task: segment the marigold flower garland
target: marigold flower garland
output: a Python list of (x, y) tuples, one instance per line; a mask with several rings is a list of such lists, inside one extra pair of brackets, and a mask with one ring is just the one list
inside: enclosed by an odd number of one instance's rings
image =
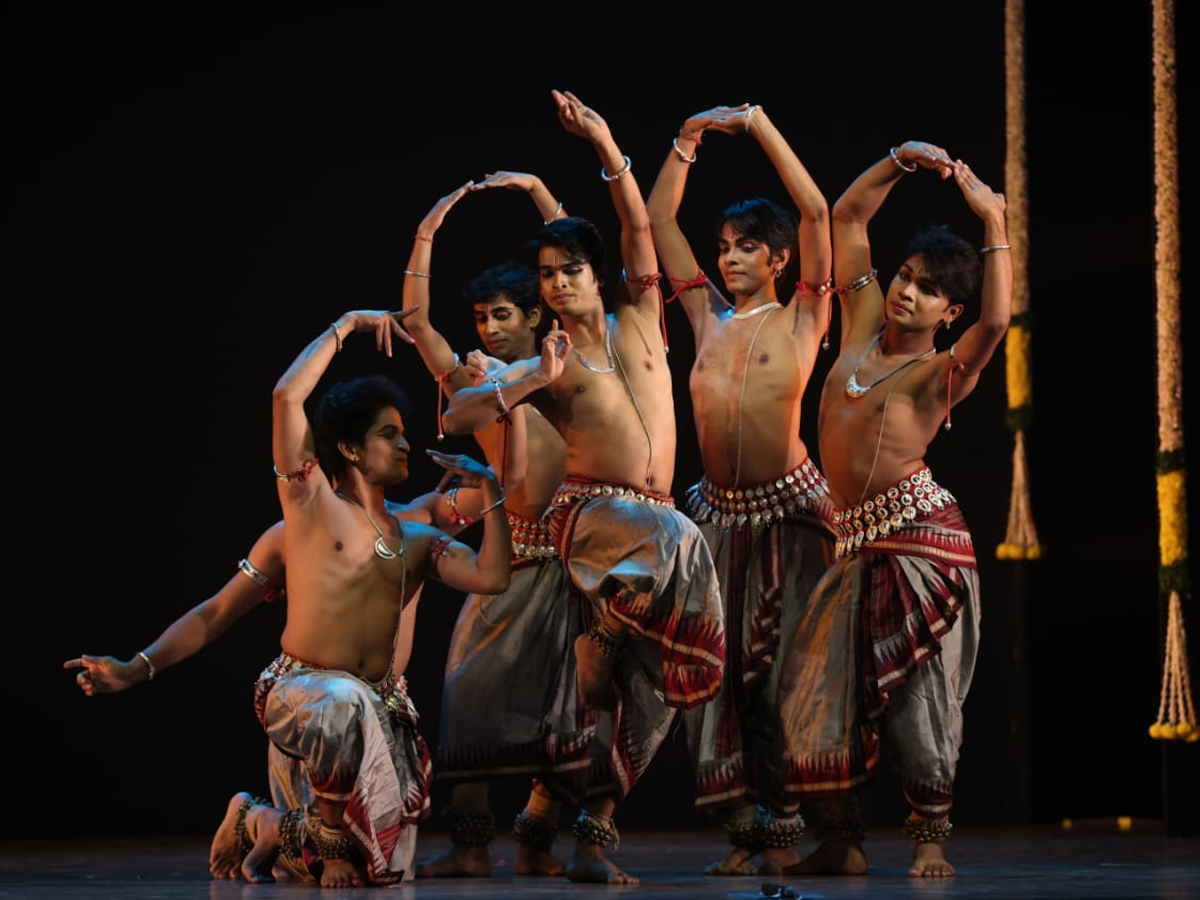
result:
[(1157, 380), (1159, 453), (1156, 463), (1160, 555), (1159, 592), (1167, 598), (1167, 622), (1159, 707), (1156, 721), (1148, 728), (1151, 738), (1196, 742), (1200, 736), (1191, 690), (1183, 604), (1190, 594), (1187, 560), (1186, 474), (1182, 418), (1182, 355), (1179, 292), (1178, 159), (1175, 81), (1174, 0), (1155, 0), (1153, 7), (1153, 58), (1155, 93), (1154, 137), (1155, 151), (1155, 213), (1157, 224), (1156, 265), (1158, 372)]
[(1005, 193), (1007, 204), (1008, 239), (1013, 244), (1013, 313), (1005, 340), (1006, 356), (1007, 423), (1014, 433), (1013, 478), (1005, 540), (996, 547), (996, 557), (1003, 560), (1031, 560), (1040, 558), (1043, 552), (1033, 519), (1027, 472), (1025, 431), (1032, 422), (1031, 317), (1028, 311), (1027, 252), (1028, 242), (1024, 110), (1024, 86), (1023, 3), (1005, 3), (1006, 132)]

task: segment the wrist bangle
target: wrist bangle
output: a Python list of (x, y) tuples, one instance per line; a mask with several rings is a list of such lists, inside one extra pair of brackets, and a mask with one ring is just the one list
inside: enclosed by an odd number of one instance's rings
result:
[(631, 160), (629, 156), (623, 155), (624, 166), (614, 174), (609, 175), (603, 165), (600, 174), (601, 178), (608, 183), (617, 180), (630, 171), (631, 167)]
[(1003, 244), (989, 245), (981, 248), (979, 252), (982, 254), (986, 254), (998, 250), (1008, 250), (1012, 249), (1012, 245), (1007, 243)]
[(889, 152), (890, 159), (902, 170), (909, 173), (915, 172), (918, 167), (916, 162), (906, 163), (898, 157), (895, 147), (892, 147)]
[(502, 494), (496, 501), (480, 510), (479, 514), (480, 518), (488, 513), (501, 507), (506, 501), (506, 495)]
[(697, 158), (694, 150), (692, 156), (688, 156), (682, 151), (678, 145), (678, 138), (674, 138), (672, 141), (672, 147), (674, 152), (682, 162), (689, 164), (694, 163)]
[(416, 240), (425, 241), (423, 242), (432, 243), (433, 241), (433, 237), (424, 235), (417, 231), (414, 236)]
[(147, 681), (153, 681), (156, 674), (156, 668), (147, 654), (143, 651), (139, 651), (135, 654), (144, 661), (148, 669)]
[(759, 105), (755, 104), (746, 111), (746, 117), (744, 129), (747, 134), (749, 134), (751, 129), (752, 120), (754, 113), (760, 109)]
[(331, 329), (336, 342), (336, 352), (340, 353), (343, 349), (343, 341), (339, 329), (337, 321), (331, 323), (329, 327)]
[(430, 274), (425, 272), (421, 272), (416, 270), (404, 269), (403, 274), (417, 277), (426, 278), (430, 278)]
[(559, 201), (555, 210), (550, 217), (544, 220), (544, 225), (548, 225), (555, 220), (563, 209), (563, 202)]

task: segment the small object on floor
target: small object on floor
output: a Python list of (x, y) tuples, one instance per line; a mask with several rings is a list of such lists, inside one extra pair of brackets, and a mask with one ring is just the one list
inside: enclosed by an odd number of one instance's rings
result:
[(801, 896), (795, 889), (782, 885), (768, 882), (763, 884), (761, 890), (764, 897), (771, 898), (781, 898), (781, 900), (801, 900)]

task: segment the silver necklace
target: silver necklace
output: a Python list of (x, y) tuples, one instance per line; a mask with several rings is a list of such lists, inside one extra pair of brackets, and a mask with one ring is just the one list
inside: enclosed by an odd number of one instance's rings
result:
[(846, 394), (853, 399), (857, 399), (866, 395), (871, 389), (898, 372), (916, 363), (932, 354), (936, 348), (932, 347), (920, 354), (895, 367), (864, 386), (858, 382), (857, 377), (862, 363), (869, 352), (881, 339), (883, 332), (881, 329), (874, 337), (857, 360), (855, 367), (848, 379), (846, 385)]
[(742, 320), (756, 316), (777, 308), (782, 308), (782, 304), (776, 301), (769, 301), (744, 312), (735, 312), (731, 315), (733, 319)]
[(387, 560), (395, 559), (404, 553), (403, 529), (396, 517), (389, 513), (389, 517), (397, 524), (401, 532), (401, 549), (399, 554), (392, 550), (386, 543), (384, 534), (365, 506), (355, 498), (337, 491), (338, 496), (363, 510), (370, 523), (376, 531), (378, 535), (374, 545), (374, 552), (379, 558)]
[[(738, 414), (737, 448), (736, 455), (735, 472), (733, 486), (740, 486), (740, 473), (742, 458), (743, 421), (744, 407), (744, 402), (752, 354), (758, 336), (766, 322), (765, 316), (755, 329), (747, 349), (739, 398)], [(756, 315), (758, 311), (766, 307), (781, 308), (781, 304), (771, 303), (756, 308), (746, 315)]]
[(614, 354), (612, 345), (611, 330), (606, 324), (605, 347), (608, 364), (606, 368), (597, 366), (589, 361), (577, 347), (572, 347), (573, 352), (585, 368), (597, 374), (612, 374), (615, 370), (615, 365)]

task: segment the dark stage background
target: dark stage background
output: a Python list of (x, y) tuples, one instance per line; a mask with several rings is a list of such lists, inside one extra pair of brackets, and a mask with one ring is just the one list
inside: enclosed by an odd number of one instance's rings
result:
[[(9, 709), (3, 742), (11, 791), (0, 837), (198, 833), (212, 830), (234, 790), (265, 791), (265, 740), (251, 710), (252, 681), (277, 651), (283, 609), (261, 608), (204, 653), (122, 695), (85, 699), (60, 662), (83, 652), (130, 657), (178, 615), (222, 585), (259, 531), (279, 515), (269, 448), (271, 386), (302, 346), (345, 309), (396, 307), (414, 227), (436, 199), (466, 180), (501, 169), (537, 172), (572, 213), (592, 217), (615, 242), (618, 227), (593, 148), (559, 127), (549, 89), (570, 89), (606, 117), (646, 193), (685, 116), (718, 103), (761, 102), (833, 201), (863, 168), (908, 138), (940, 143), (1001, 189), (1006, 138), (1002, 1), (930, 7), (894, 3), (723, 7), (718, 14), (688, 5), (302, 5), (277, 13), (184, 4), (162, 13), (10, 3), (5, 10), (8, 253), (7, 442), (16, 491), (8, 506)], [(1194, 808), (1200, 745), (1166, 745), (1147, 737), (1158, 707), (1164, 630), (1158, 595), (1151, 3), (1117, 2), (1100, 11), (1027, 3), (1027, 116), (1035, 422), (1028, 434), (1033, 511), (1047, 557), (1029, 564), (996, 561), (1009, 503), (1013, 438), (1005, 423), (1004, 357), (999, 356), (927, 457), (938, 480), (958, 496), (978, 543), (985, 615), (983, 655), (969, 702), (954, 821), (962, 825), (1182, 814), (1184, 787)], [(435, 321), (463, 354), (477, 342), (457, 295), (471, 274), (518, 251), (540, 222), (528, 198), (507, 190), (465, 197), (436, 236), (432, 283)], [(756, 193), (787, 200), (770, 163), (752, 139), (712, 134), (700, 150), (680, 217), (705, 266), (715, 271), (711, 223), (727, 202)], [(889, 275), (911, 230), (942, 220), (977, 241), (982, 232), (955, 187), (924, 173), (903, 179), (877, 218), (875, 261)], [(432, 584), (424, 595), (409, 678), (427, 738), (436, 742), (444, 654), (461, 596)], [(674, 827), (694, 821), (682, 736), (676, 733), (616, 818), (622, 827)], [(388, 362), (357, 336), (329, 370), (332, 380), (381, 369), (411, 391), (413, 446), (434, 446), (436, 386), (410, 348)], [(686, 383), (693, 345), (683, 315), (669, 308), (679, 434), (676, 497), (700, 476)], [(871, 824), (896, 829), (905, 811), (888, 771), (869, 795)], [(1186, 136), (1195, 70), (1180, 40), (1181, 161), (1196, 155)], [(497, 787), (499, 820), (517, 812), (526, 784)], [(437, 467), (416, 455), (408, 494), (433, 486)], [(805, 403), (805, 436), (813, 449), (820, 367)], [(1183, 283), (1185, 345), (1194, 352), (1196, 327)], [(1191, 169), (1181, 165), (1186, 254)], [(1193, 601), (1185, 610), (1197, 644), (1200, 616)], [(1184, 400), (1198, 405), (1194, 362)], [(1178, 35), (1196, 14), (1180, 3)], [(452, 451), (476, 451), (462, 438), (445, 442)], [(1192, 412), (1187, 444), (1200, 442)]]

